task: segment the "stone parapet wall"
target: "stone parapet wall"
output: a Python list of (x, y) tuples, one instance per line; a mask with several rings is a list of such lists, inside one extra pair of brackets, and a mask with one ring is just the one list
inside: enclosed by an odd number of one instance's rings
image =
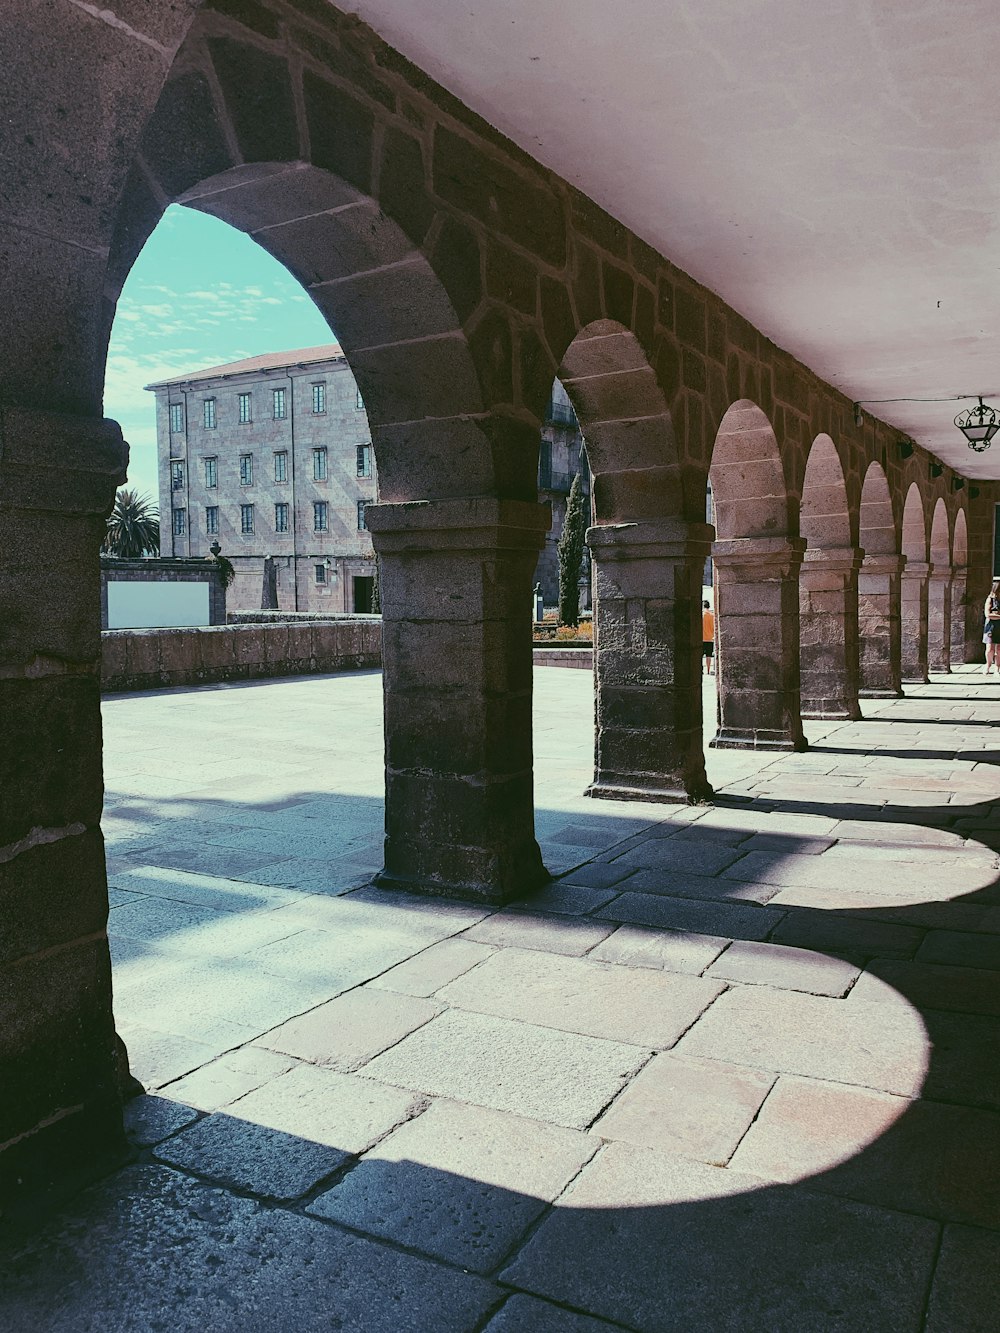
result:
[(589, 647), (565, 648), (544, 648), (534, 647), (533, 652), (533, 664), (537, 666), (555, 666), (588, 669), (593, 669), (593, 649)]
[(273, 624), (180, 629), (107, 631), (102, 634), (101, 687), (103, 692), (120, 692), (381, 667), (381, 623), (375, 618), (306, 624)]
[(227, 622), (231, 625), (267, 624), (287, 623), (291, 624), (320, 622), (324, 623), (339, 622), (381, 623), (381, 616), (377, 614), (364, 614), (328, 612), (291, 612), (276, 610), (274, 611), (237, 611), (228, 613)]

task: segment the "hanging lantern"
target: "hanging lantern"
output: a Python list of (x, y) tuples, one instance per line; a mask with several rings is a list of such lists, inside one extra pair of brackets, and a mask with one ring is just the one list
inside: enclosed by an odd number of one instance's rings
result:
[(1000, 414), (994, 409), (984, 404), (982, 397), (978, 398), (978, 406), (964, 411), (955, 417), (955, 424), (966, 437), (969, 447), (976, 452), (983, 452), (990, 447), (993, 438), (1000, 429)]

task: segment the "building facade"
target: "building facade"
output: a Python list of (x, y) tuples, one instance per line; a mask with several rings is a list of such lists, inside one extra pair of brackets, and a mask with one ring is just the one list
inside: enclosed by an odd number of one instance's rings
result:
[[(590, 478), (585, 443), (575, 411), (563, 384), (558, 379), (554, 382), (541, 433), (538, 478), (539, 501), (551, 504), (552, 524), (539, 557), (535, 577), (546, 607), (557, 607), (559, 599), (559, 570), (558, 545), (563, 529), (569, 492), (574, 478), (579, 473), (586, 498), (586, 507), (589, 514)], [(586, 554), (580, 570), (581, 590), (581, 610), (590, 608), (590, 557)]]
[(337, 344), (253, 357), (147, 385), (155, 395), (162, 553), (174, 557), (207, 556), (216, 542), (237, 571), (227, 602), (231, 611), (260, 608), (265, 558), (272, 557), (276, 573), (278, 609), (292, 611), (366, 612), (372, 609), (375, 558), (365, 523), (365, 507), (378, 497), (374, 455), (366, 412), (355, 380)]

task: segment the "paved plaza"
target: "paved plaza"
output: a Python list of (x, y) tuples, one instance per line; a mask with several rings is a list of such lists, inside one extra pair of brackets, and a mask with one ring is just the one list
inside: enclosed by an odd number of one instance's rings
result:
[(866, 701), (864, 722), (807, 723), (807, 754), (707, 752), (717, 803), (696, 808), (585, 799), (593, 759), (592, 678), (586, 670), (535, 670), (536, 831), (554, 883), (527, 902), (503, 910), (370, 888), (382, 858), (381, 676), (367, 673), (111, 697), (105, 701), (106, 819), (117, 1023), (147, 1094), (127, 1108), (133, 1160), (61, 1200), (48, 1218), (10, 1224), (0, 1262), (0, 1328), (34, 1333), (337, 1330), (361, 1333), (599, 1333), (599, 1329), (976, 1333), (1000, 1329), (1000, 745), (1000, 681), (964, 667), (894, 701)]

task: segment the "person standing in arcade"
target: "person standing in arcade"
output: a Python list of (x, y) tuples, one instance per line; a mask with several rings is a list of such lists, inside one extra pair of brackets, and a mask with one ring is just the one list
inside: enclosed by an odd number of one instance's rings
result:
[(986, 650), (986, 664), (984, 674), (990, 674), (995, 664), (1000, 675), (1000, 580), (995, 580), (992, 586), (991, 591), (984, 604), (985, 621), (983, 639)]
[[(703, 652), (705, 664), (705, 674), (713, 675), (715, 620), (714, 615), (708, 600), (703, 600)], [(1000, 626), (998, 626), (998, 643), (1000, 643)]]

